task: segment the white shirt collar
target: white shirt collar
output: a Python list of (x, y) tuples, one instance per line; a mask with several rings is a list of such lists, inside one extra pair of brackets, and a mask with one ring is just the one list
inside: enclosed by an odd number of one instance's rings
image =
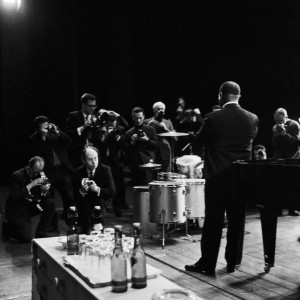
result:
[(230, 104), (237, 104), (238, 106), (238, 102), (236, 101), (228, 101), (230, 102), (226, 102), (223, 106), (224, 107)]

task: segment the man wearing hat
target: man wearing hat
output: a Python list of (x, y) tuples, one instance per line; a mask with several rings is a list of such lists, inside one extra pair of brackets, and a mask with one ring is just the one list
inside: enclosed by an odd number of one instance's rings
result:
[[(174, 130), (171, 120), (164, 118), (165, 112), (166, 107), (164, 103), (159, 101), (153, 104), (153, 117), (144, 120), (144, 123), (155, 128), (157, 134), (169, 132)], [(169, 142), (166, 138), (162, 137), (158, 137), (159, 141), (158, 142), (158, 148), (156, 154), (156, 163), (162, 164), (161, 171), (164, 172), (171, 172), (171, 147)]]
[[(185, 266), (186, 270), (211, 275), (215, 273), (216, 266), (222, 233), (225, 211), (227, 215), (228, 221), (227, 243), (226, 248), (225, 258), (227, 262), (227, 272), (234, 272), (236, 266), (240, 264), (241, 260), (241, 248), (243, 237), (243, 228), (238, 228), (234, 226), (236, 217), (242, 216), (245, 209), (245, 205), (238, 202), (233, 204), (233, 192), (231, 178), (231, 163), (237, 160), (246, 160), (251, 158), (252, 143), (257, 133), (259, 120), (256, 115), (242, 108), (239, 104), (240, 92), (240, 88), (238, 84), (231, 81), (227, 81), (222, 84), (219, 90), (218, 100), (222, 109), (217, 111), (208, 113), (205, 117), (202, 127), (196, 135), (194, 142), (198, 145), (205, 146), (204, 175), (206, 180), (205, 191), (205, 220), (203, 228), (201, 243), (201, 251), (202, 257), (194, 264)], [(237, 244), (238, 240), (241, 244)]]

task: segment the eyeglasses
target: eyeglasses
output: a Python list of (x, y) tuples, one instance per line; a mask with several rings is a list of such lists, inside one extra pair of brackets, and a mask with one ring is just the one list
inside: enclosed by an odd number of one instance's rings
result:
[(84, 104), (87, 106), (91, 108), (96, 108), (98, 106), (96, 105)]

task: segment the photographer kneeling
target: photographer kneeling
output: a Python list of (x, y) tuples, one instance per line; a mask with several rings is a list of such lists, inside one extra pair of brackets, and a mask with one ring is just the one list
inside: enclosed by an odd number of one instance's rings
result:
[(44, 158), (36, 156), (29, 160), (29, 165), (13, 173), (11, 177), (11, 182), (9, 194), (5, 207), (5, 216), (7, 222), (3, 223), (3, 233), (6, 238), (26, 243), (32, 241), (31, 217), (41, 213), (41, 215), (35, 234), (36, 239), (51, 236), (47, 232), (50, 222), (55, 211), (55, 205), (53, 200), (48, 198), (48, 192), (50, 188), (50, 184), (45, 176), (43, 171), (44, 167)]

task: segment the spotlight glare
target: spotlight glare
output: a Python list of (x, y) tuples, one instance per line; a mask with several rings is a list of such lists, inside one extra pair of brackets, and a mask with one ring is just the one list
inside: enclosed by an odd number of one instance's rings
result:
[(21, 1), (23, 0), (1, 0), (4, 7), (8, 9), (12, 9), (19, 10), (19, 9), (21, 5)]

